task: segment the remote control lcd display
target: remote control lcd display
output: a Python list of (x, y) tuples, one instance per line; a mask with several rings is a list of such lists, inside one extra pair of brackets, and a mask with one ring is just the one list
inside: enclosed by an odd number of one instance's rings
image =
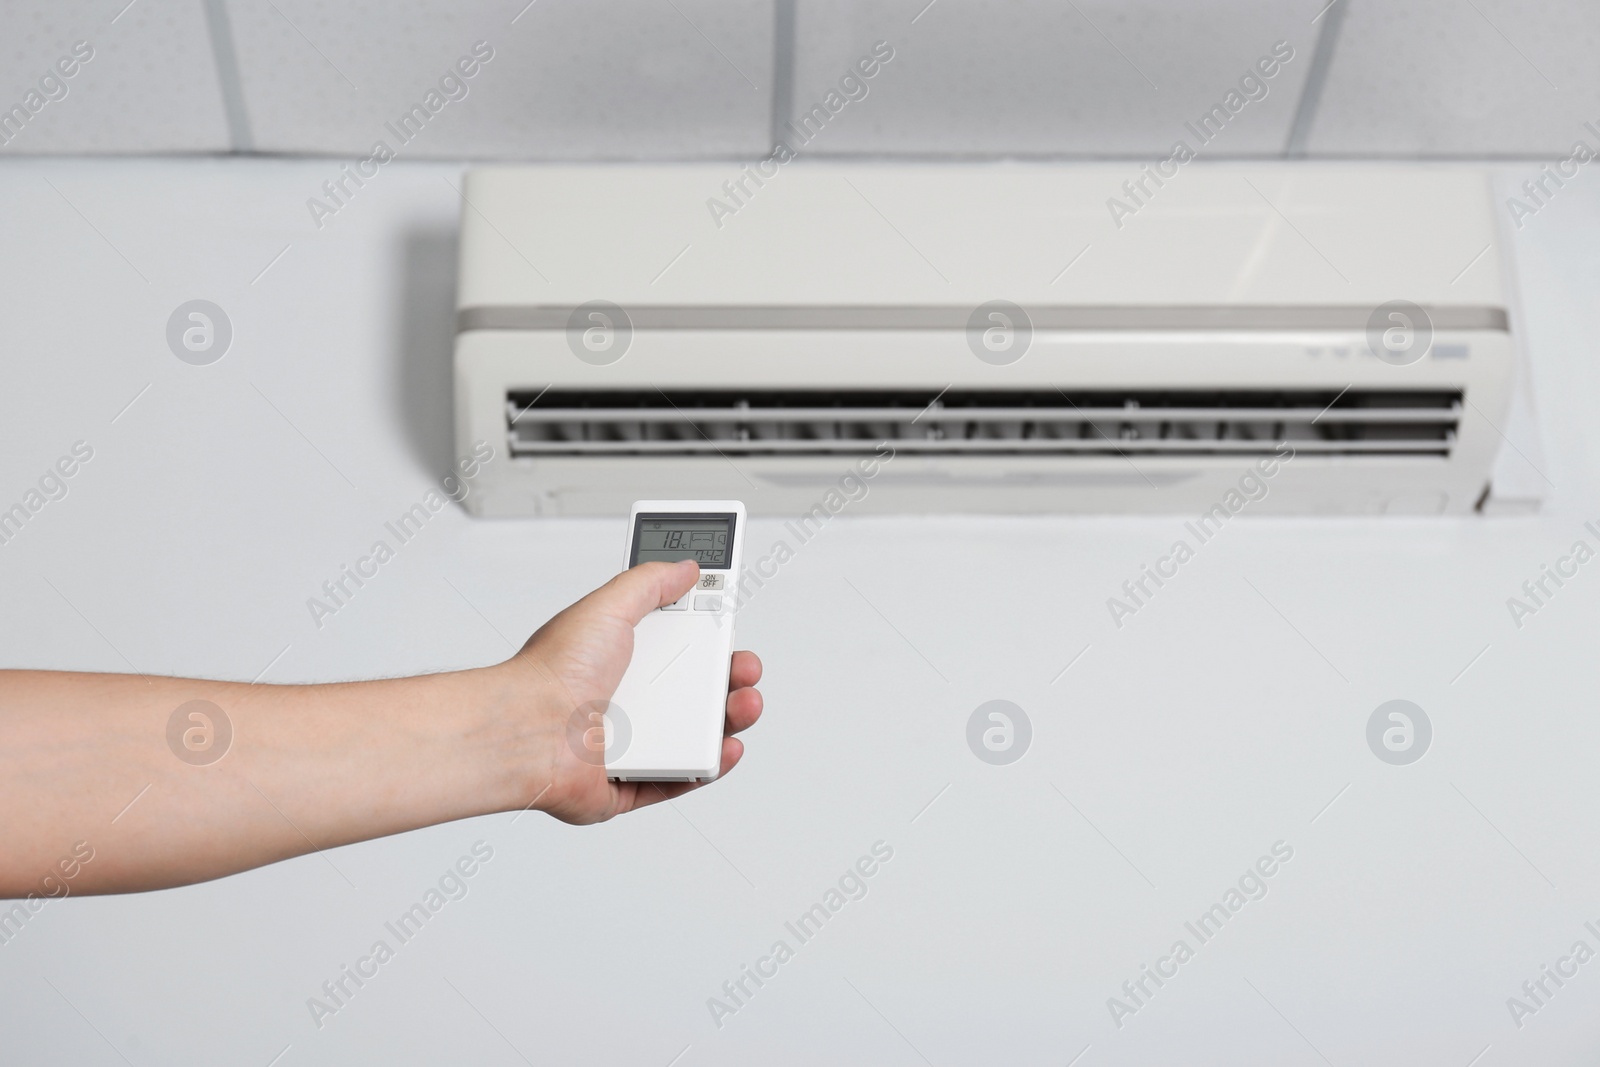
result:
[(632, 564), (657, 561), (674, 562), (685, 559), (694, 559), (702, 568), (725, 569), (729, 567), (734, 515), (713, 515), (669, 516), (640, 514), (635, 535)]

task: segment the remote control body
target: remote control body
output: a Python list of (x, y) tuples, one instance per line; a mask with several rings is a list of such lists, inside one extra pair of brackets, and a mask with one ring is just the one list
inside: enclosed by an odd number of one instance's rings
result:
[(696, 559), (702, 571), (694, 587), (675, 603), (653, 610), (635, 626), (633, 656), (606, 714), (605, 756), (608, 778), (620, 781), (709, 781), (719, 773), (733, 639), (736, 577), (742, 554), (747, 514), (741, 501), (644, 500), (632, 504), (624, 563), (625, 569), (645, 562)]

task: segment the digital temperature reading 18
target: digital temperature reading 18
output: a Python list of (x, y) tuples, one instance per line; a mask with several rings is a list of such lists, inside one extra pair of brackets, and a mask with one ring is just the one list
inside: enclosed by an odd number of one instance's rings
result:
[(704, 569), (728, 570), (735, 515), (731, 514), (670, 515), (639, 514), (630, 566), (646, 562), (674, 562), (686, 559), (693, 559)]

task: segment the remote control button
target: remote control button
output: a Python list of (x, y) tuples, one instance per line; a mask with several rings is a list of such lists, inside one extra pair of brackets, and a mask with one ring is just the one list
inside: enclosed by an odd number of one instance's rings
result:
[(658, 610), (669, 611), (682, 611), (687, 609), (690, 595), (686, 593), (675, 602), (663, 606)]
[(696, 588), (702, 591), (711, 590), (724, 590), (725, 575), (718, 573), (702, 573), (698, 581)]
[(723, 597), (719, 595), (702, 595), (695, 597), (694, 606), (696, 611), (716, 612), (721, 610)]

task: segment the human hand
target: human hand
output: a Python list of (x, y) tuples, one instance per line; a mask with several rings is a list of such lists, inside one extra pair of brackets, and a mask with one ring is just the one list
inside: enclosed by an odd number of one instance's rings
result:
[[(503, 675), (502, 699), (511, 703), (507, 713), (525, 720), (523, 801), (569, 823), (594, 823), (661, 800), (674, 798), (705, 783), (608, 782), (603, 763), (582, 759), (569, 741), (573, 711), (587, 706), (604, 707), (620, 683), (633, 652), (635, 625), (652, 611), (679, 598), (694, 586), (700, 570), (692, 560), (675, 563), (646, 563), (627, 570), (546, 622), (512, 659), (492, 670)], [(759, 659), (750, 651), (737, 651), (732, 656), (719, 778), (731, 771), (743, 754), (743, 742), (734, 736), (758, 720), (764, 701), (755, 686), (763, 671)]]

